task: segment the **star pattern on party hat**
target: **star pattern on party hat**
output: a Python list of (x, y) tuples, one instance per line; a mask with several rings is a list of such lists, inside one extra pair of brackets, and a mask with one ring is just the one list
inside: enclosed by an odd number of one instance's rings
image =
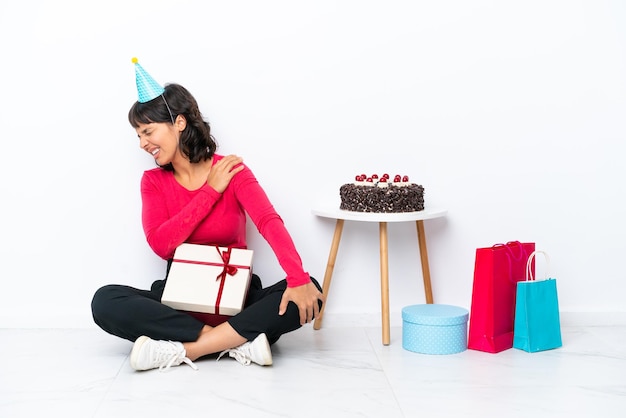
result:
[(145, 103), (163, 94), (164, 88), (151, 77), (138, 62), (138, 58), (132, 58), (132, 61), (135, 65), (136, 81), (138, 96), (138, 101), (141, 103)]

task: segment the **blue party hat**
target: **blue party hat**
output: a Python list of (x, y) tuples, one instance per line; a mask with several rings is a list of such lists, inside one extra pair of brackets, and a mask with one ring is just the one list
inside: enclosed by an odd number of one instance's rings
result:
[(140, 103), (144, 103), (154, 99), (164, 93), (164, 88), (155, 81), (143, 68), (138, 62), (138, 58), (132, 58), (132, 62), (135, 64), (136, 82), (138, 94), (138, 100)]

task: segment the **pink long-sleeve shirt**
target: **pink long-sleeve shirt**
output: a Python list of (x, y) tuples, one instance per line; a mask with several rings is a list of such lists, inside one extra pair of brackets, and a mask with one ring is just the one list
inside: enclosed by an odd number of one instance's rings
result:
[[(303, 270), (302, 261), (283, 222), (250, 169), (246, 165), (243, 170), (235, 175), (223, 193), (218, 192), (207, 184), (196, 190), (189, 191), (177, 182), (172, 172), (157, 168), (145, 171), (141, 181), (142, 211), (142, 223), (148, 244), (158, 256), (167, 260), (172, 258), (177, 247), (184, 242), (246, 249), (246, 212), (271, 247), (285, 273), (288, 287), (296, 287), (310, 282), (310, 275)], [(220, 155), (214, 155), (213, 164), (224, 157)]]

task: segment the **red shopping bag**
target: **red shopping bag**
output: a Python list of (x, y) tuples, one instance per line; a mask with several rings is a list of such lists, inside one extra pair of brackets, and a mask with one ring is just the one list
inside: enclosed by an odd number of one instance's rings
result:
[[(515, 299), (517, 282), (525, 280), (526, 264), (530, 255), (535, 251), (535, 243), (522, 243), (518, 241), (511, 241), (504, 244), (497, 244), (490, 247), (476, 249), (471, 307), (469, 322), (468, 348), (481, 351), (495, 353), (512, 348), (515, 316)], [(531, 264), (531, 270), (534, 274), (534, 260)]]

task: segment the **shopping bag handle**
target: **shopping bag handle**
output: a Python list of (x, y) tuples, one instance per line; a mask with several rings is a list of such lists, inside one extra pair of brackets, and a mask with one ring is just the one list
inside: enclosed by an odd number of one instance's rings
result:
[(550, 262), (549, 256), (545, 251), (537, 250), (532, 252), (529, 256), (526, 267), (526, 281), (531, 281), (535, 280), (532, 274), (532, 269), (531, 267), (533, 258), (538, 254), (543, 254), (545, 258), (546, 262), (546, 275), (544, 280), (547, 280), (549, 278)]
[[(525, 249), (520, 241), (510, 241), (505, 244), (499, 243), (493, 245), (492, 248), (500, 247), (504, 247), (506, 251), (507, 258), (509, 266), (509, 280), (515, 283), (518, 280), (514, 280), (512, 276), (512, 263), (511, 258), (516, 262), (522, 261), (526, 253)], [(513, 244), (517, 244), (519, 251), (519, 256), (516, 256), (511, 248)]]
[[(502, 246), (505, 247), (507, 251), (513, 258), (516, 261), (522, 260), (525, 254), (524, 248), (521, 242), (519, 241), (510, 241), (505, 244), (500, 243), (493, 245), (494, 249), (496, 247)], [(519, 249), (519, 256), (516, 256), (511, 248), (513, 244), (517, 244), (517, 246)]]

